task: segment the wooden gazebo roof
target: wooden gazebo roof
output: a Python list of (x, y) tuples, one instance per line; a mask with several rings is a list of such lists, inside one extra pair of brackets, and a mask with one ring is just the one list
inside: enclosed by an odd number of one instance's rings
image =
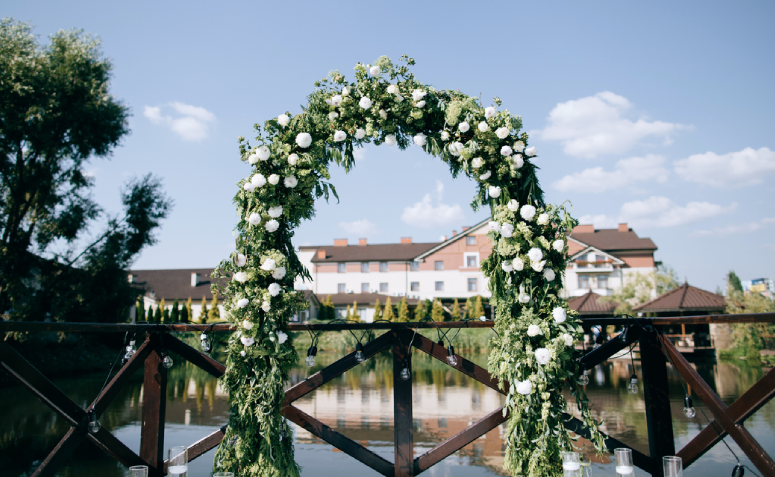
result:
[(685, 283), (685, 284), (658, 297), (633, 308), (633, 311), (644, 313), (659, 313), (670, 312), (674, 313), (689, 312), (723, 312), (726, 307), (726, 300), (720, 295), (703, 290)]

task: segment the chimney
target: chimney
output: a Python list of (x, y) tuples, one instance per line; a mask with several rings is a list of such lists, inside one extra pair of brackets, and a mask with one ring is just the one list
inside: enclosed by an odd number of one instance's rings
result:
[(454, 231), (453, 229), (452, 234), (453, 237), (457, 235), (457, 231), (455, 229)]
[(345, 239), (334, 239), (334, 246), (346, 246), (348, 245), (348, 241), (345, 237)]
[(463, 232), (471, 228), (468, 226), (462, 226), (462, 229), (461, 229)]
[(618, 231), (621, 232), (628, 232), (629, 230), (628, 224), (626, 223), (620, 223), (618, 226)]
[(129, 274), (128, 277), (128, 283), (134, 283), (134, 276), (131, 274)]
[(367, 238), (360, 238), (359, 241), (359, 246), (366, 246), (367, 244)]
[(400, 242), (402, 244), (412, 244), (412, 238), (410, 237), (401, 237)]
[(590, 224), (586, 224), (582, 225), (579, 225), (573, 228), (573, 233), (594, 233), (595, 231), (594, 225)]
[(194, 287), (198, 286), (199, 280), (199, 274), (197, 273), (192, 273), (191, 276), (191, 287)]
[(326, 257), (326, 253), (325, 249), (318, 249), (317, 252), (317, 258), (320, 259), (325, 259)]

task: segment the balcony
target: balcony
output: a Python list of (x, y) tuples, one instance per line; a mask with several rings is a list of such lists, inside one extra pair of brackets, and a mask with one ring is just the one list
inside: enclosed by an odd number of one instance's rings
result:
[(599, 260), (593, 261), (579, 260), (575, 260), (575, 269), (577, 273), (608, 273), (613, 272), (613, 260)]

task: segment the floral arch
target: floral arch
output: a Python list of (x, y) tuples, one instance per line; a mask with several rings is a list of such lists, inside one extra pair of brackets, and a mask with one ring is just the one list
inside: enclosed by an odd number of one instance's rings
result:
[(234, 200), (241, 218), (237, 226), (237, 250), (217, 267), (214, 276), (232, 278), (223, 293), (225, 308), (238, 329), (229, 342), (229, 354), (223, 383), (228, 390), (232, 413), (225, 438), (216, 455), (215, 467), (243, 477), (298, 476), (290, 430), (281, 413), (284, 396), (283, 385), (298, 357), (286, 333), (288, 320), (304, 299), (293, 287), (295, 277), (311, 278), (294, 251), (290, 238), (302, 220), (314, 217), (314, 199), (337, 193), (329, 180), (328, 166), (335, 164), (349, 170), (354, 163), (353, 150), (365, 144), (385, 144), (404, 149), (412, 143), (447, 163), (454, 178), (462, 173), (479, 184), (471, 205), (475, 209), (489, 205), (491, 214), (489, 238), (494, 242), (493, 252), (481, 265), (489, 279), (497, 334), (490, 343), (489, 372), (511, 384), (505, 407), (509, 410), (504, 467), (514, 475), (540, 477), (562, 475), (560, 451), (572, 448), (572, 438), (564, 428), (562, 415), (569, 407), (560, 390), (568, 385), (599, 451), (605, 447), (587, 407), (587, 399), (576, 381), (579, 372), (573, 345), (582, 330), (577, 317), (558, 296), (566, 263), (567, 241), (565, 235), (577, 223), (563, 207), (545, 204), (532, 159), (537, 154), (522, 129), (522, 119), (500, 109), (501, 99), (495, 98), (495, 106), (483, 107), (477, 99), (453, 90), (439, 90), (418, 82), (408, 70), (415, 60), (403, 56), (401, 67), (382, 56), (373, 66), (356, 64), (354, 82), (348, 82), (337, 70), (319, 82), (300, 115), (286, 113), (256, 126), (256, 144), (239, 138), (241, 159), (251, 164), (252, 174), (241, 182)]

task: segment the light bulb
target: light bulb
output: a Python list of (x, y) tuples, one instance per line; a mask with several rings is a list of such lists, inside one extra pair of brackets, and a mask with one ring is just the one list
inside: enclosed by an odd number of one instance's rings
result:
[(402, 380), (407, 381), (410, 379), (411, 375), (411, 373), (408, 367), (404, 367), (401, 371), (399, 376)]
[(310, 355), (306, 358), (305, 362), (308, 367), (313, 367), (315, 364), (315, 357), (311, 355)]
[(121, 364), (126, 364), (134, 355), (136, 353), (135, 342), (134, 340), (131, 340), (128, 346), (126, 346), (126, 352), (123, 358), (123, 363)]
[(638, 394), (638, 382), (637, 375), (633, 374), (630, 379), (630, 383), (628, 386), (628, 391), (629, 393), (634, 395)]
[(203, 332), (200, 337), (201, 343), (201, 347), (204, 353), (205, 353), (209, 354), (212, 348), (212, 346), (206, 333)]
[(100, 431), (101, 425), (97, 418), (96, 414), (97, 413), (93, 410), (89, 412), (89, 417), (88, 430), (92, 433), (96, 433)]
[(696, 415), (696, 410), (693, 406), (693, 402), (691, 398), (692, 397), (686, 396), (685, 399), (685, 406), (683, 409), (683, 413), (687, 418), (691, 419), (695, 417)]
[(733, 470), (732, 477), (743, 477), (744, 475), (744, 468), (742, 464), (738, 463)]
[(317, 348), (313, 345), (308, 348), (308, 350), (307, 357), (305, 361), (305, 362), (308, 367), (313, 367), (315, 364), (315, 357), (317, 353)]
[(448, 348), (448, 354), (447, 361), (449, 365), (454, 367), (457, 366), (458, 362), (457, 358), (455, 355), (454, 351), (454, 347), (450, 344)]
[(162, 364), (164, 368), (169, 369), (173, 366), (174, 362), (172, 358), (167, 354), (163, 355)]
[(577, 381), (579, 385), (585, 386), (589, 384), (589, 380), (588, 371), (586, 370), (585, 369), (579, 377)]
[(361, 363), (365, 360), (365, 357), (362, 351), (362, 347), (361, 343), (357, 343), (356, 348), (355, 358), (356, 362)]

